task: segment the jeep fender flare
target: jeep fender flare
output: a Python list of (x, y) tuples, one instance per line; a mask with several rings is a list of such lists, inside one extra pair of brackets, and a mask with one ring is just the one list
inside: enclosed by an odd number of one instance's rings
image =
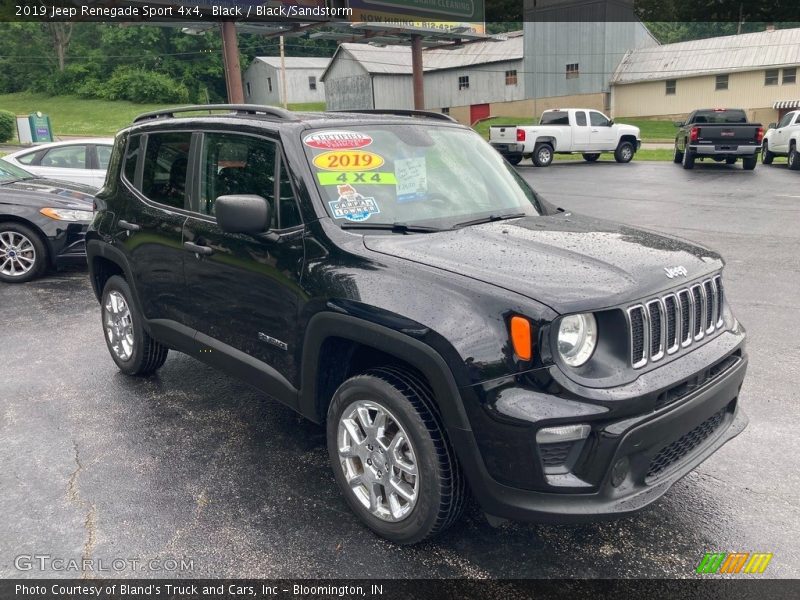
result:
[(309, 320), (306, 330), (302, 353), (301, 384), (298, 409), (301, 414), (318, 424), (322, 420), (317, 403), (317, 367), (324, 342), (332, 337), (353, 341), (391, 355), (413, 366), (427, 378), (433, 390), (437, 407), (448, 430), (458, 429), (471, 432), (467, 415), (461, 401), (461, 394), (451, 371), (440, 354), (428, 345), (420, 340), (382, 325), (349, 315), (330, 312), (319, 312)]

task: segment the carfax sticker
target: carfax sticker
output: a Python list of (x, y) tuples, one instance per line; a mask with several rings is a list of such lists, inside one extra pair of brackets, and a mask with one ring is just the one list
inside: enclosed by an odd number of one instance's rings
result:
[(345, 219), (349, 221), (358, 222), (367, 220), (371, 215), (380, 213), (379, 207), (373, 197), (365, 197), (349, 184), (337, 185), (337, 191), (340, 197), (335, 201), (328, 202), (332, 213), (335, 219)]
[(349, 149), (359, 149), (370, 145), (373, 141), (372, 137), (363, 133), (352, 131), (325, 131), (311, 134), (303, 138), (303, 142), (306, 146), (317, 149), (326, 150)]
[(356, 150), (326, 151), (314, 157), (313, 164), (318, 168), (329, 171), (366, 171), (376, 169), (384, 164), (384, 158), (371, 152)]
[(427, 192), (427, 174), (425, 157), (413, 157), (415, 158), (397, 159), (394, 161), (397, 184), (397, 202), (407, 202), (424, 198)]
[(396, 178), (393, 172), (326, 172), (317, 172), (317, 177), (320, 185), (360, 184), (371, 185), (392, 185), (396, 184)]

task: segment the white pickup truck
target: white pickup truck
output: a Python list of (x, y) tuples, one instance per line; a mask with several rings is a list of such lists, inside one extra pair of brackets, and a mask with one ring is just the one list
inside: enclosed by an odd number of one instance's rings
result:
[(800, 109), (786, 113), (777, 124), (771, 124), (769, 129), (764, 136), (762, 144), (762, 164), (771, 164), (776, 156), (787, 156), (788, 168), (794, 170), (800, 170)]
[(549, 166), (555, 153), (564, 154), (580, 153), (587, 162), (596, 161), (602, 152), (613, 152), (617, 162), (624, 163), (630, 162), (641, 143), (639, 128), (630, 125), (618, 124), (599, 111), (588, 109), (557, 109), (543, 112), (539, 125), (521, 126), (491, 126), (489, 143), (512, 164), (516, 165), (524, 158), (530, 157), (535, 165), (539, 167)]

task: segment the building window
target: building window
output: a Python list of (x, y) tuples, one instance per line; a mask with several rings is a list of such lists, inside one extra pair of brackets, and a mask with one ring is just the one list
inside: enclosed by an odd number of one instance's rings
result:
[(458, 79), (458, 89), (461, 90), (469, 89), (469, 76), (459, 76)]
[(717, 75), (715, 79), (715, 90), (728, 90), (729, 77), (726, 73), (725, 75)]
[(779, 78), (779, 69), (770, 69), (765, 71), (764, 85), (767, 86), (777, 85)]
[(566, 65), (566, 79), (571, 79), (579, 77), (579, 63), (571, 63)]
[(442, 114), (447, 115), (451, 114), (450, 113), (450, 109), (449, 107), (445, 107), (441, 109)]
[(267, 78), (268, 90), (271, 94), (273, 90), (272, 84), (271, 77), (269, 77)]
[(782, 84), (786, 85), (787, 84), (796, 84), (796, 74), (797, 68), (784, 68), (783, 71)]
[(317, 88), (317, 84), (316, 77), (314, 76), (309, 76), (308, 79), (309, 85), (309, 89), (312, 90), (316, 90)]
[(246, 82), (246, 90), (248, 98), (250, 95), (251, 97), (251, 87), (250, 82)]
[(518, 81), (517, 72), (516, 68), (515, 70), (505, 70), (505, 85), (516, 85)]
[(672, 79), (673, 80), (666, 80), (665, 85), (665, 94), (668, 95), (675, 95), (676, 93), (676, 80)]

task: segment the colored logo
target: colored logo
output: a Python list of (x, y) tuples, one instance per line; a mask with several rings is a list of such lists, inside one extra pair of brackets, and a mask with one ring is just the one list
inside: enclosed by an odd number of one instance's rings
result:
[(384, 164), (384, 159), (380, 156), (370, 152), (355, 150), (344, 150), (342, 151), (331, 151), (325, 152), (313, 158), (313, 162), (315, 166), (321, 169), (331, 171), (366, 171), (378, 168)]
[(357, 149), (365, 147), (371, 144), (373, 140), (371, 136), (359, 132), (349, 131), (327, 131), (310, 134), (303, 139), (304, 144), (312, 148), (325, 150), (346, 149)]
[(701, 574), (737, 574), (741, 573), (758, 574), (763, 573), (766, 569), (773, 556), (773, 553), (739, 553), (707, 552), (696, 567), (696, 573)]

